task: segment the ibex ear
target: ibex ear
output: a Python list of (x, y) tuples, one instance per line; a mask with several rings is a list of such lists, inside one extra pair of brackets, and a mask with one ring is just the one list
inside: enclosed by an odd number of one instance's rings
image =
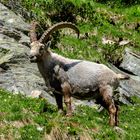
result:
[(48, 49), (51, 45), (51, 41), (48, 41), (45, 45), (45, 50), (49, 50)]

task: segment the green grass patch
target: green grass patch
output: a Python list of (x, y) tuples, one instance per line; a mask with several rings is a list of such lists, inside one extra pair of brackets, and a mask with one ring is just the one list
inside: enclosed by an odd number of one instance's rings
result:
[(13, 95), (13, 94), (3, 90), (0, 90), (0, 129), (0, 139), (4, 138), (11, 139), (26, 140), (24, 139), (31, 140), (41, 140), (46, 138), (46, 135), (51, 135), (51, 131), (55, 128), (61, 129), (61, 135), (65, 134), (70, 137), (78, 138), (84, 133), (88, 134), (92, 139), (97, 139), (101, 140), (105, 139), (110, 140), (114, 139), (115, 140), (119, 139), (126, 140), (135, 140), (140, 138), (139, 130), (140, 128), (139, 124), (140, 122), (140, 99), (136, 97), (132, 97), (132, 101), (136, 104), (127, 106), (123, 105), (120, 107), (121, 109), (119, 116), (120, 123), (119, 126), (122, 130), (120, 132), (115, 130), (108, 125), (108, 113), (105, 111), (99, 113), (96, 108), (85, 106), (77, 106), (72, 117), (66, 117), (58, 113), (56, 107), (53, 105), (49, 104), (46, 100), (42, 99), (34, 99), (20, 95)]

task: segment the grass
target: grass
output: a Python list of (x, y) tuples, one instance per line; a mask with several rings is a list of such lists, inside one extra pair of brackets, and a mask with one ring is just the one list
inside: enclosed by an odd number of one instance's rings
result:
[[(80, 18), (76, 18), (76, 23), (82, 35), (86, 34), (84, 33), (89, 33), (89, 37), (86, 39), (82, 40), (78, 40), (73, 37), (67, 36), (62, 35), (59, 41), (61, 42), (59, 42), (64, 48), (61, 47), (57, 52), (61, 54), (61, 51), (63, 51), (62, 54), (71, 58), (76, 58), (85, 59), (93, 61), (97, 61), (103, 63), (110, 62), (116, 65), (118, 65), (122, 60), (123, 53), (126, 47), (128, 47), (139, 54), (140, 54), (139, 27), (137, 27), (137, 25), (139, 21), (139, 5), (136, 5), (128, 7), (122, 7), (110, 8), (110, 7), (103, 4), (91, 1), (81, 1), (78, 6), (77, 11), (73, 11), (75, 15), (80, 16)], [(116, 44), (114, 45), (108, 45), (110, 44), (105, 45), (101, 42), (103, 37), (107, 37), (106, 38), (116, 42)], [(124, 46), (120, 46), (117, 44), (120, 40), (129, 40), (130, 44)], [(72, 47), (73, 51), (69, 51)], [(74, 0), (73, 2), (75, 6), (76, 5)]]
[(106, 111), (101, 112), (97, 112), (97, 109), (93, 107), (83, 106), (77, 106), (74, 112), (74, 116), (69, 118), (65, 117), (65, 116), (58, 113), (57, 112), (56, 106), (50, 104), (44, 99), (33, 99), (19, 94), (17, 95), (12, 94), (6, 91), (1, 89), (0, 92), (0, 139), (7, 139), (12, 140), (10, 139), (23, 140), (41, 140), (45, 139), (47, 135), (51, 135), (52, 131), (57, 128), (57, 134), (60, 130), (62, 132), (58, 135), (63, 135), (63, 133), (69, 137), (77, 138), (82, 136), (83, 133), (89, 136), (93, 139), (104, 140), (102, 139), (111, 140), (119, 140), (117, 139), (126, 140), (133, 140), (140, 139), (140, 133), (139, 135), (140, 125), (139, 127), (140, 120), (139, 115), (140, 117), (140, 99), (136, 98), (136, 97), (132, 99), (135, 101), (135, 105), (131, 105), (127, 106), (122, 105), (119, 117), (120, 123), (119, 127), (122, 129), (120, 132), (117, 131), (108, 125), (108, 115)]

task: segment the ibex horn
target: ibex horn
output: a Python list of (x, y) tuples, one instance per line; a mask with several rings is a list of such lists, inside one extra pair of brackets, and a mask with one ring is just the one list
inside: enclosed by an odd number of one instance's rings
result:
[(36, 26), (39, 24), (35, 21), (32, 21), (30, 27), (31, 25), (30, 29), (30, 33), (29, 34), (31, 43), (32, 42), (37, 41), (37, 35), (35, 31), (36, 30)]
[(41, 43), (46, 41), (53, 32), (59, 29), (64, 28), (70, 28), (76, 31), (76, 32), (79, 38), (79, 36), (80, 32), (78, 28), (73, 24), (69, 22), (61, 22), (56, 24), (55, 24), (46, 30), (43, 34), (39, 40), (40, 43), (41, 41)]

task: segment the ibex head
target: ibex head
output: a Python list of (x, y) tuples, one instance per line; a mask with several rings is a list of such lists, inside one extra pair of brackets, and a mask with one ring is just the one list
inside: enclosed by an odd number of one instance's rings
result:
[(61, 22), (54, 25), (47, 29), (40, 38), (41, 39), (37, 40), (37, 36), (35, 31), (36, 29), (36, 25), (37, 27), (38, 23), (34, 21), (33, 20), (31, 24), (30, 37), (30, 42), (31, 40), (30, 48), (31, 46), (30, 55), (30, 61), (32, 62), (36, 62), (40, 61), (43, 55), (48, 53), (45, 53), (48, 51), (48, 47), (51, 45), (51, 41), (48, 41), (49, 38), (52, 33), (57, 30), (63, 28), (71, 28), (76, 31), (76, 32), (79, 38), (79, 29), (73, 24), (69, 22)]

